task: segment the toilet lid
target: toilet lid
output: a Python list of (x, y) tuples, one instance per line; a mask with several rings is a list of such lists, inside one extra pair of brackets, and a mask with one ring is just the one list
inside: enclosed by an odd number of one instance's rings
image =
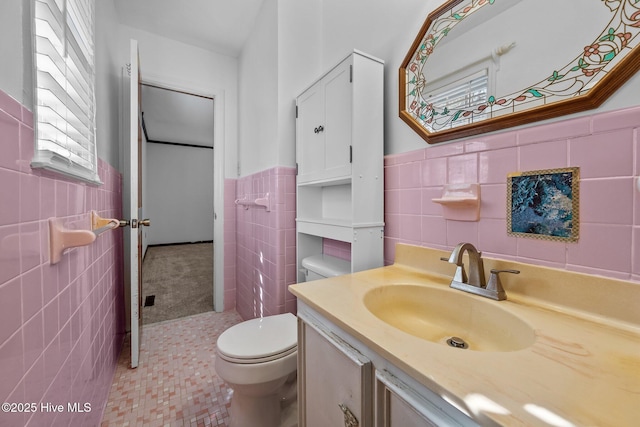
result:
[(296, 350), (297, 344), (297, 324), (296, 317), (290, 313), (282, 314), (248, 320), (233, 326), (222, 333), (217, 340), (217, 348), (219, 353), (229, 360), (246, 361), (254, 361), (258, 359), (266, 359), (271, 360), (280, 355), (284, 356)]

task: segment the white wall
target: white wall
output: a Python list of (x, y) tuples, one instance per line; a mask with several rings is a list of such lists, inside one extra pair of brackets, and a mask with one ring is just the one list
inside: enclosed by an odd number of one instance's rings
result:
[(319, 76), (324, 71), (322, 66), (323, 62), (322, 54), (318, 48), (323, 37), (322, 18), (322, 0), (279, 0), (278, 17), (278, 119), (279, 123), (278, 132), (278, 166), (295, 166), (295, 98), (310, 85), (309, 76)]
[(252, 33), (240, 56), (240, 101), (241, 109), (239, 121), (240, 137), (240, 175), (244, 176), (276, 166), (295, 166), (295, 97), (311, 83), (309, 76), (319, 77), (322, 71), (322, 55), (319, 49), (322, 36), (322, 0), (265, 0)]
[(113, 0), (96, 2), (96, 33), (95, 37), (96, 49), (96, 137), (98, 156), (121, 171), (119, 164), (120, 154), (119, 150), (120, 120), (119, 106), (121, 89), (121, 69), (123, 64), (119, 62), (117, 39), (115, 35), (119, 29)]
[(0, 89), (31, 110), (33, 106), (31, 43), (30, 34), (30, 0), (14, 0), (2, 2), (0, 14), (0, 57), (4, 63), (0, 70)]
[[(398, 127), (398, 137), (405, 141), (415, 135), (407, 125), (397, 126), (397, 68), (431, 8), (439, 5), (440, 1), (404, 0), (401, 6), (391, 1), (379, 0), (368, 1), (360, 0), (318, 0), (301, 2), (293, 0), (266, 0), (253, 32), (240, 57), (240, 103), (242, 111), (239, 122), (241, 175), (245, 176), (275, 166), (295, 166), (295, 119), (294, 115), (295, 97), (325, 72), (356, 48), (385, 60), (385, 136)], [(255, 116), (259, 112), (280, 123), (277, 136), (264, 132), (264, 126)], [(273, 99), (276, 82), (278, 86), (278, 105)], [(277, 72), (277, 80), (270, 80), (274, 68)], [(254, 74), (256, 69), (262, 70), (259, 75)]]
[(152, 143), (147, 143), (146, 194), (145, 208), (146, 216), (152, 219), (152, 227), (146, 227), (147, 242), (149, 245), (203, 241), (213, 241), (213, 157), (213, 149), (198, 148)]
[(239, 94), (241, 109), (239, 113), (239, 141), (240, 175), (245, 175), (277, 165), (278, 134), (277, 130), (278, 118), (277, 102), (278, 90), (278, 57), (277, 42), (278, 35), (277, 0), (265, 0), (259, 13), (253, 30), (239, 58)]

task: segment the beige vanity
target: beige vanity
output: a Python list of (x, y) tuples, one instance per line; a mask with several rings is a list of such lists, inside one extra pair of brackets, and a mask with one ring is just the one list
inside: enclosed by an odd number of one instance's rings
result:
[(326, 426), (330, 425), (407, 427), (416, 426), (636, 426), (640, 416), (640, 284), (501, 260), (484, 259), (484, 269), (517, 269), (521, 274), (501, 276), (507, 299), (496, 301), (449, 287), (457, 267), (440, 259), (450, 257), (448, 252), (407, 245), (397, 245), (395, 265), (324, 280), (293, 285), (289, 288), (298, 298), (299, 335), (298, 358), (300, 426)]

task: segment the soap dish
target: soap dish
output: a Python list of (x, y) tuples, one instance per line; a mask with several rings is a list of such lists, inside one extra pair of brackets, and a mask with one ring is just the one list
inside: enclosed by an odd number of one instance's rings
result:
[(445, 219), (461, 221), (478, 221), (480, 217), (480, 185), (476, 183), (472, 184), (446, 184), (443, 189), (442, 197), (432, 199), (432, 202), (441, 204), (443, 209), (443, 215)]

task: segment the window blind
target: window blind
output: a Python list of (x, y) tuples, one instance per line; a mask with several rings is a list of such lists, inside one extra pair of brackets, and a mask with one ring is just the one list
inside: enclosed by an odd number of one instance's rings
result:
[(101, 183), (98, 175), (97, 164), (95, 121), (95, 104), (94, 17), (94, 0), (35, 0), (34, 22), (36, 85), (35, 120), (36, 132), (35, 151), (31, 166), (49, 169), (92, 183)]
[[(437, 109), (442, 109), (446, 107), (452, 111), (463, 109), (472, 109), (474, 107), (487, 102), (488, 92), (488, 69), (482, 70), (460, 79), (450, 84), (438, 89), (434, 90), (432, 95), (427, 99)], [(452, 125), (453, 127), (469, 123), (471, 118), (465, 119), (459, 119)], [(482, 119), (487, 114), (479, 113), (474, 114), (474, 120)]]

